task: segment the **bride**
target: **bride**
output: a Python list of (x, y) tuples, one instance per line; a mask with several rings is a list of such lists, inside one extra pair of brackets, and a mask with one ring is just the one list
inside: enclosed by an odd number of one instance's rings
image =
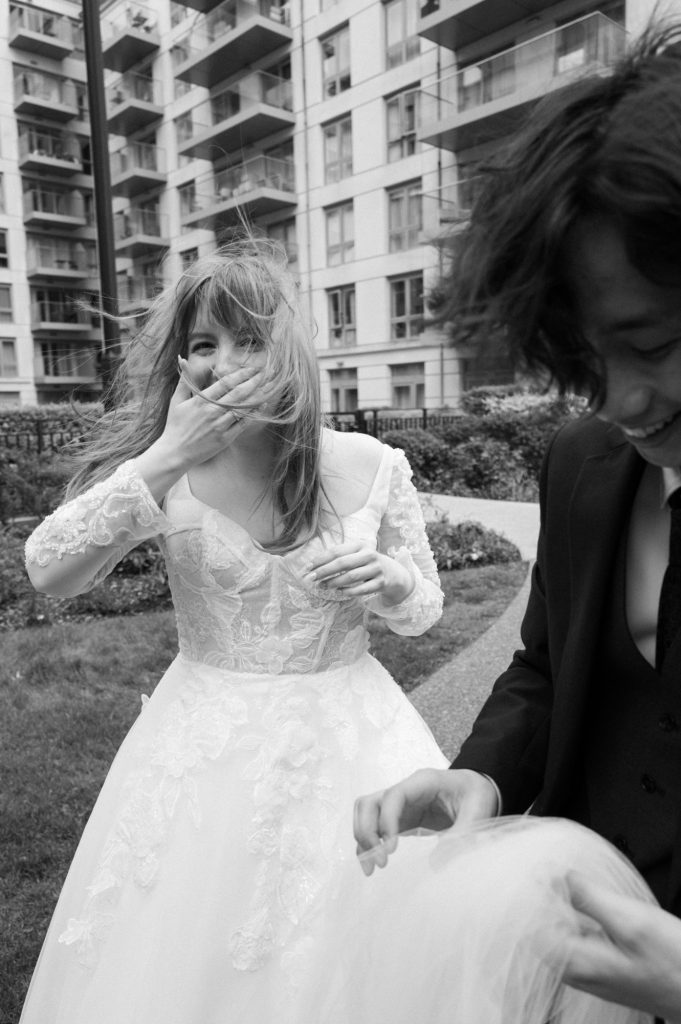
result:
[(561, 967), (546, 961), (547, 940), (575, 924), (560, 888), (567, 862), (581, 864), (646, 899), (637, 879), (604, 842), (564, 823), (559, 834), (535, 824), (474, 831), (461, 843), (431, 837), (418, 847), (405, 840), (393, 871), (371, 888), (355, 866), (351, 809), (356, 793), (383, 789), (419, 767), (447, 765), (428, 729), (387, 672), (368, 652), (367, 614), (381, 615), (395, 633), (420, 634), (441, 616), (442, 594), (405, 455), (363, 435), (337, 433), (323, 427), (314, 350), (293, 299), (294, 287), (275, 254), (247, 240), (197, 262), (156, 302), (121, 366), (119, 402), (84, 446), (64, 503), (36, 529), (26, 544), (27, 570), (37, 590), (71, 596), (97, 585), (140, 540), (157, 536), (165, 556), (177, 619), (180, 652), (143, 707), (111, 767), (69, 871), (28, 992), (20, 1024), (391, 1024), (395, 1022), (541, 1024), (558, 1008), (563, 1020), (629, 1024), (636, 1019), (615, 1008), (610, 1016), (560, 985)]

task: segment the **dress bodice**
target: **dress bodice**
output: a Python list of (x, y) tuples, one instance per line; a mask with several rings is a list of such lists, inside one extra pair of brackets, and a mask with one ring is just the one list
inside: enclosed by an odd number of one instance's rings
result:
[[(385, 618), (396, 633), (419, 634), (441, 615), (442, 595), (409, 465), (403, 452), (383, 446), (377, 471), (369, 492), (355, 512), (343, 516), (299, 547), (280, 555), (260, 547), (242, 526), (194, 496), (185, 475), (167, 493), (162, 509), (158, 507), (132, 462), (125, 463), (110, 478), (62, 506), (36, 529), (26, 545), (26, 558), (44, 565), (51, 559), (86, 552), (88, 546), (110, 546), (112, 555), (93, 574), (89, 587), (101, 580), (130, 548), (146, 537), (157, 536), (164, 552), (177, 620), (181, 654), (186, 658), (226, 669), (259, 673), (309, 673), (352, 663), (368, 648), (367, 616), (371, 611)], [(369, 544), (405, 564), (414, 578), (413, 592), (399, 605), (386, 606), (381, 597), (350, 597), (311, 582), (304, 576), (314, 557), (324, 546), (354, 540)]]

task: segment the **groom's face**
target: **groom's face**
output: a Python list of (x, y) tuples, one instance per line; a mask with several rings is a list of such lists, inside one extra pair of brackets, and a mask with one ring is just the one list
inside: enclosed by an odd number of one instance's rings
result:
[(642, 276), (629, 262), (621, 233), (606, 219), (586, 219), (574, 229), (568, 248), (568, 274), (585, 334), (602, 359), (605, 371), (605, 400), (597, 413), (599, 417), (619, 426), (626, 438), (646, 461), (658, 466), (681, 466), (681, 287), (660, 286)]

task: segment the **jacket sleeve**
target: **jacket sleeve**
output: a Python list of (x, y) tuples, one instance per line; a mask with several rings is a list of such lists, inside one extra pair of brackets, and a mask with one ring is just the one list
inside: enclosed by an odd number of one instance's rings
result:
[(88, 591), (109, 574), (126, 553), (142, 541), (172, 531), (172, 526), (153, 498), (132, 460), (123, 464), (109, 477), (59, 507), (36, 528), (26, 541), (25, 552), (27, 570), (36, 587), (50, 593), (69, 596)]
[(386, 509), (382, 517), (377, 540), (378, 550), (396, 560), (408, 570), (414, 581), (413, 589), (406, 599), (397, 605), (386, 605), (380, 596), (370, 598), (366, 603), (369, 610), (384, 618), (392, 631), (402, 635), (419, 635), (432, 626), (442, 615), (443, 597), (436, 565), (427, 537), (423, 514), (416, 490), (411, 480), (412, 472), (404, 453), (397, 449), (393, 453), (393, 463)]
[(548, 468), (551, 452), (550, 448), (544, 460), (540, 478), (540, 529), (536, 561), (532, 571), (531, 589), (521, 628), (522, 648), (515, 653), (509, 666), (497, 681), (451, 767), (472, 769), (487, 774), (498, 784), (503, 800), (504, 814), (524, 813), (539, 794), (543, 784), (554, 695), (548, 636), (548, 618), (544, 580), (546, 563), (545, 538)]

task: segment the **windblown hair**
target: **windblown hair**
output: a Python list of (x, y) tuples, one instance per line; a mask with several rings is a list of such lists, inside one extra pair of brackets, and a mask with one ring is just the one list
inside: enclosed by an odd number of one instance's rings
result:
[(467, 228), (453, 242), (451, 276), (436, 316), (453, 324), (455, 330), (481, 341), (504, 334), (517, 365), (548, 377), (562, 392), (574, 390), (587, 395), (596, 407), (604, 399), (605, 379), (603, 366), (580, 326), (566, 271), (565, 246), (571, 231), (580, 220), (593, 214), (606, 219), (622, 234), (630, 263), (647, 279), (663, 285), (681, 285), (681, 23), (649, 28), (607, 77), (587, 76), (547, 97), (533, 111), (527, 123), (500, 159), (481, 171), (483, 181)]
[[(271, 550), (288, 550), (319, 531), (322, 490), (320, 467), (322, 420), (318, 368), (311, 334), (306, 328), (296, 302), (295, 285), (275, 244), (250, 237), (226, 245), (214, 254), (194, 261), (178, 281), (157, 297), (130, 345), (113, 383), (113, 411), (102, 416), (73, 457), (79, 465), (66, 490), (67, 499), (107, 477), (117, 466), (147, 450), (163, 433), (170, 402), (179, 380), (178, 356), (188, 357), (188, 342), (199, 308), (239, 340), (246, 360), (250, 349), (265, 353), (264, 376), (273, 389), (268, 398), (266, 413), (259, 409), (256, 416), (268, 422), (277, 457), (270, 484), (272, 497), (284, 525)], [(246, 403), (238, 409), (246, 416), (254, 412)]]

